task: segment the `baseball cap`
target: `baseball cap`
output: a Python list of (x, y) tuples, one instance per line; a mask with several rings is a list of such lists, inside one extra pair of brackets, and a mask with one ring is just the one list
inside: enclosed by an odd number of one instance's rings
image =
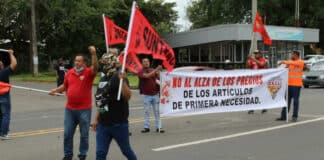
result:
[(256, 51), (255, 49), (253, 53), (255, 54), (256, 53), (260, 53), (260, 52), (257, 48)]
[(101, 58), (103, 58), (101, 59), (109, 58), (109, 55), (106, 53), (104, 53)]

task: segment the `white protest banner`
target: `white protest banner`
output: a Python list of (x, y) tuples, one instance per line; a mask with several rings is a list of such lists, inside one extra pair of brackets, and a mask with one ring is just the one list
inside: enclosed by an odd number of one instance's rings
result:
[(279, 108), (287, 106), (285, 95), (287, 87), (288, 77), (288, 70), (285, 68), (280, 68), (276, 69), (252, 70), (233, 70), (201, 71), (192, 71), (188, 72), (184, 71), (165, 73), (167, 72), (161, 72), (161, 86), (160, 109), (161, 116), (169, 116), (188, 115), (214, 113), (253, 110)]

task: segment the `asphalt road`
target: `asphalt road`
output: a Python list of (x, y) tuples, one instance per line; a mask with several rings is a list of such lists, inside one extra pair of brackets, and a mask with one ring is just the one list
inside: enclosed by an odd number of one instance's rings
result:
[[(320, 160), (324, 159), (324, 137), (324, 115), (323, 102), (324, 88), (311, 88), (309, 89), (302, 89), (300, 101), (301, 105), (299, 122), (295, 123), (291, 122), (288, 123), (275, 121), (279, 114), (280, 109), (270, 110), (265, 114), (261, 114), (258, 110), (251, 116), (246, 112), (222, 113), (192, 116), (169, 118), (163, 118), (162, 123), (167, 133), (158, 133), (152, 132), (145, 134), (139, 133), (143, 126), (143, 111), (138, 91), (133, 91), (133, 96), (131, 102), (130, 129), (132, 133), (131, 140), (132, 146), (139, 160), (259, 160)], [(66, 101), (65, 96), (50, 96), (44, 93), (16, 89), (12, 89), (11, 93), (12, 97), (12, 109), (11, 134), (12, 140), (0, 141), (0, 160), (35, 160), (39, 159), (52, 160), (57, 160), (63, 158), (63, 119), (64, 105)], [(55, 84), (14, 82), (12, 84), (23, 86), (47, 90), (53, 88)], [(117, 160), (125, 160), (117, 145), (113, 142), (110, 149), (108, 159)], [(90, 132), (90, 148), (88, 156), (89, 160), (95, 159), (95, 132)], [(78, 132), (75, 137), (75, 155), (77, 155), (79, 138)]]

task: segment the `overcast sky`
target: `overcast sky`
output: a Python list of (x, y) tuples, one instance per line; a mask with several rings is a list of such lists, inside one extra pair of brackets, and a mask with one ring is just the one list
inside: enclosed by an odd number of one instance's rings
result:
[(192, 1), (190, 0), (163, 0), (166, 2), (176, 2), (177, 4), (175, 10), (178, 11), (179, 18), (178, 19), (176, 23), (180, 26), (181, 30), (181, 31), (189, 29), (189, 28), (191, 24), (186, 16), (186, 9), (190, 3)]

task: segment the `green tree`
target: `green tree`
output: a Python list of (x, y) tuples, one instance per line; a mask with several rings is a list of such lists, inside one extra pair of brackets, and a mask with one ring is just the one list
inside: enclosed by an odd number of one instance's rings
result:
[[(235, 23), (251, 23), (251, 0), (198, 0), (192, 2), (191, 6), (188, 7), (187, 12), (189, 19), (193, 24), (192, 28), (197, 28), (220, 24)], [(274, 25), (295, 26), (295, 0), (258, 0), (258, 10), (261, 15), (267, 17), (267, 24)], [(300, 21), (301, 27), (319, 28), (320, 21), (324, 20), (324, 10), (322, 9), (324, 6), (324, 0), (313, 0), (311, 1), (300, 1)]]
[[(36, 0), (36, 14), (37, 36), (39, 47), (39, 51), (40, 63), (46, 62), (44, 66), (51, 59), (63, 56), (72, 58), (73, 55), (80, 52), (85, 52), (88, 45), (93, 44), (101, 48), (101, 52), (105, 51), (104, 33), (102, 19), (102, 14), (104, 13), (114, 20), (116, 24), (127, 30), (128, 26), (132, 1), (128, 0), (42, 0)], [(19, 54), (18, 59), (21, 58), (19, 66), (24, 66), (20, 69), (27, 69), (26, 65), (22, 65), (22, 62), (31, 57), (27, 56), (29, 52), (30, 32), (30, 4), (29, 0), (0, 0), (0, 39), (10, 39), (14, 47)], [(173, 9), (176, 3), (166, 3), (162, 0), (137, 0), (138, 6), (153, 26), (160, 34), (172, 32), (177, 30), (175, 23), (177, 16), (177, 12)]]
[(219, 24), (240, 23), (246, 22), (250, 20), (248, 19), (251, 15), (251, 3), (250, 1), (242, 0), (225, 0), (227, 1), (221, 0), (196, 0), (198, 1), (193, 1), (191, 5), (187, 8), (187, 14), (189, 18), (189, 20), (193, 23), (192, 28), (198, 28), (210, 26)]

